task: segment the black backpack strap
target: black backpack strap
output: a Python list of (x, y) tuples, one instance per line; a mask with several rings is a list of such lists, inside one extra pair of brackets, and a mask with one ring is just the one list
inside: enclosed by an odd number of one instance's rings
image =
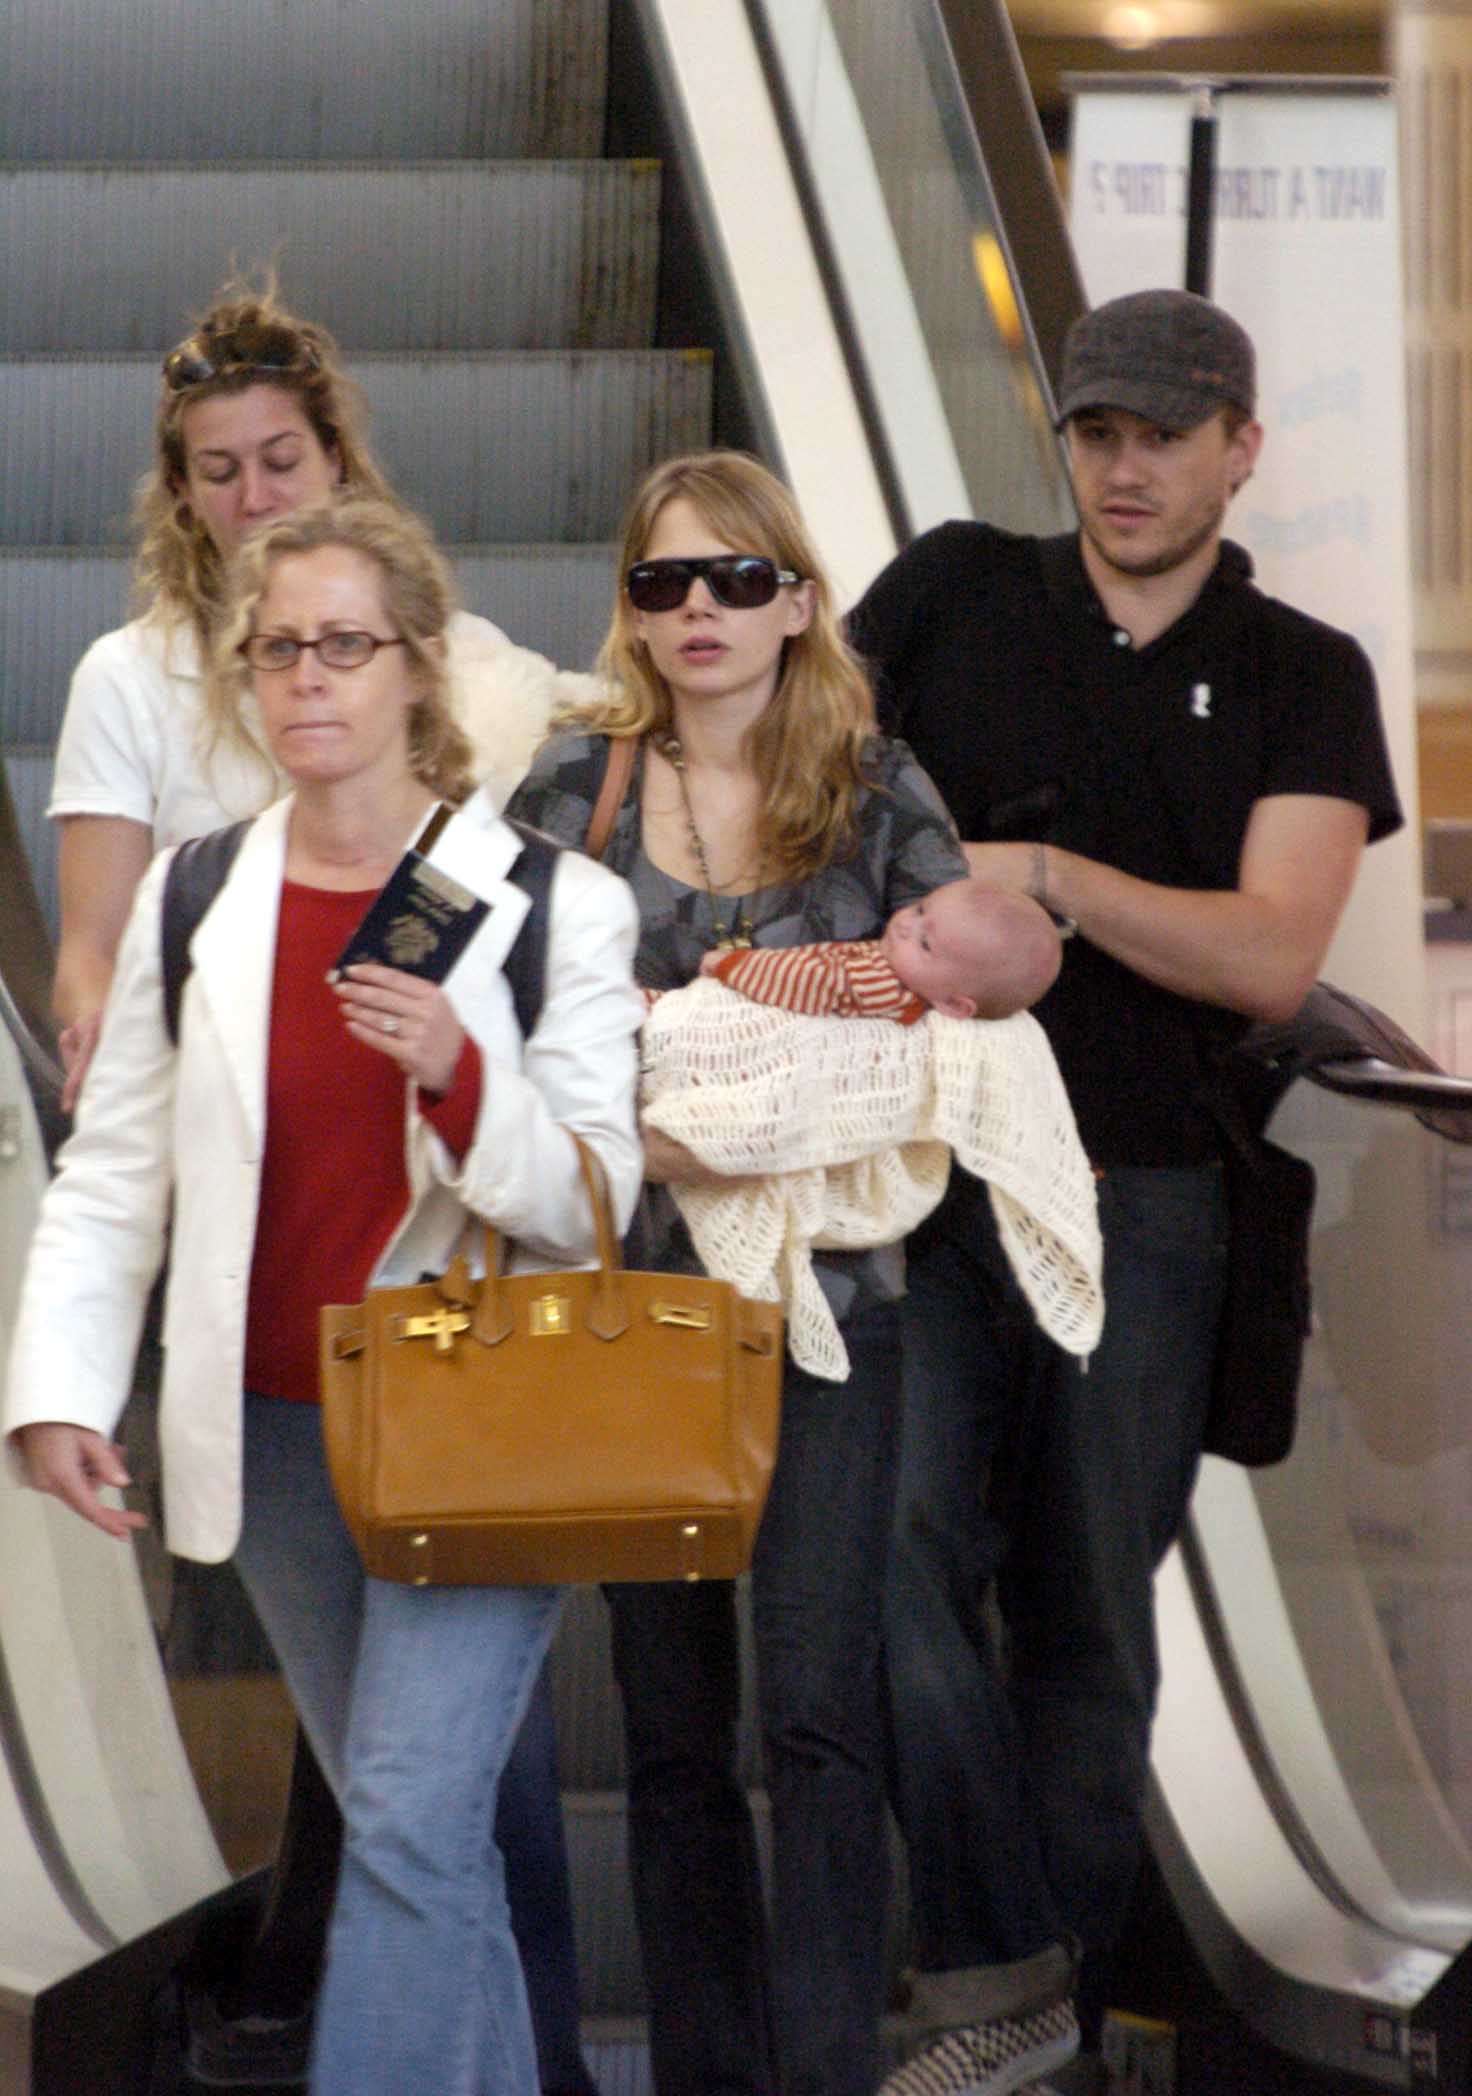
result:
[[(165, 1022), (171, 1042), (177, 1044), (183, 991), (191, 967), (190, 944), (195, 932), (224, 883), (250, 824), (249, 819), (179, 845), (166, 873), (161, 918), (161, 961)], [(524, 1040), (534, 1032), (544, 1001), (551, 889), (561, 847), (540, 831), (512, 821), (523, 848), (507, 877), (527, 894), (531, 903), (503, 965), (512, 993), (518, 1024)]]
[(538, 1022), (544, 1001), (546, 964), (550, 927), (550, 903), (551, 891), (561, 847), (544, 832), (508, 818), (508, 825), (520, 839), (523, 849), (506, 877), (530, 897), (530, 906), (502, 966), (511, 989), (518, 1024), (524, 1041), (529, 1040)]
[(253, 817), (185, 842), (176, 849), (165, 876), (160, 929), (162, 984), (165, 1023), (171, 1043), (178, 1044), (183, 989), (192, 966), (190, 947), (193, 935), (225, 882)]

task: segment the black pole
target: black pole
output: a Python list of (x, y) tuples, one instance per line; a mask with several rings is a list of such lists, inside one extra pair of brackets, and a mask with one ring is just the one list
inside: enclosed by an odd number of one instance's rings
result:
[(1204, 87), (1195, 92), (1191, 125), (1187, 204), (1184, 288), (1206, 297), (1211, 291), (1214, 225), (1214, 198), (1217, 140), (1217, 117), (1214, 90)]

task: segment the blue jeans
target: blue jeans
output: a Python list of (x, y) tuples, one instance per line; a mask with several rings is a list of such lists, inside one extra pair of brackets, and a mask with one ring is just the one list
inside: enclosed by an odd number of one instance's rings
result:
[[(937, 1972), (1018, 1962), (1072, 1935), (1096, 1955), (1113, 1943), (1134, 1881), (1158, 1671), (1151, 1577), (1183, 1520), (1198, 1460), (1225, 1269), (1225, 1216), (1219, 1170), (1113, 1169), (1099, 1183), (1106, 1309), (1102, 1343), (1085, 1366), (1040, 1336), (1005, 1263), (984, 1187), (959, 1174), (945, 1205), (912, 1242), (905, 1313), (906, 1405), (886, 1619), (895, 1804), (909, 1848), (920, 1968)], [(996, 1651), (986, 1608), (994, 1593), (1007, 1636), (1005, 1672)]]
[(608, 1587), (615, 1670), (623, 1697), (628, 1752), (631, 1867), (650, 2008), (654, 2081), (661, 2096), (872, 2096), (878, 2080), (877, 2035), (884, 1981), (887, 1881), (880, 1648), (884, 1558), (891, 1512), (900, 1376), (898, 1307), (888, 1304), (848, 1319), (843, 1330), (853, 1369), (846, 1384), (824, 1383), (788, 1366), (776, 1473), (754, 1555), (752, 1588), (762, 1739), (773, 1821), (773, 1902), (770, 1946), (751, 1816), (736, 1761), (740, 1684), (734, 1590), (725, 1584)]
[(345, 1825), (343, 1862), (314, 2034), (312, 2096), (398, 2096), (419, 2088), (451, 2096), (534, 2096), (538, 2085), (531, 2021), (507, 1907), (501, 1856), (491, 1836), (499, 1780), (554, 1632), (560, 1597), (557, 1589), (410, 1588), (365, 1578), (327, 1481), (318, 1408), (250, 1395), (245, 1398), (244, 1521), (236, 1562), (274, 1647), (324, 1772), (339, 1794)]

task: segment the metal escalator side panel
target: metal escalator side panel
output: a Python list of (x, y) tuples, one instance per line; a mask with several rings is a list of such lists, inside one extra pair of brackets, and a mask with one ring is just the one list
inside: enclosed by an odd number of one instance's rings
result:
[[(60, 1504), (24, 1488), (11, 1462), (0, 1461), (0, 1694), (0, 1883), (36, 1889), (39, 1908), (0, 1920), (0, 1960), (10, 1988), (42, 1990), (104, 1948), (134, 1937), (219, 1889), (227, 1879), (183, 1754), (134, 1552), (87, 1526)], [(0, 1355), (8, 1354), (32, 1227), (46, 1183), (46, 1161), (13, 1039), (0, 1031), (0, 1104), (19, 1137), (14, 1155), (0, 1156)], [(67, 1927), (47, 1933), (42, 1913), (53, 1905), (68, 1917)], [(24, 1956), (4, 1940), (7, 1925), (21, 1931)]]
[(50, 943), (22, 839), (5, 769), (0, 761), (0, 1018), (35, 1081), (54, 1091), (61, 1077), (49, 1009), (51, 970)]

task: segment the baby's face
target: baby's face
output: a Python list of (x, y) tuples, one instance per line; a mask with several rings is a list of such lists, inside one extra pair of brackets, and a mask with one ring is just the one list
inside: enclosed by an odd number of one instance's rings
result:
[(879, 942), (886, 960), (904, 986), (929, 1004), (944, 1010), (957, 999), (974, 999), (979, 968), (977, 927), (965, 894), (967, 883), (957, 882), (941, 888), (892, 915)]

